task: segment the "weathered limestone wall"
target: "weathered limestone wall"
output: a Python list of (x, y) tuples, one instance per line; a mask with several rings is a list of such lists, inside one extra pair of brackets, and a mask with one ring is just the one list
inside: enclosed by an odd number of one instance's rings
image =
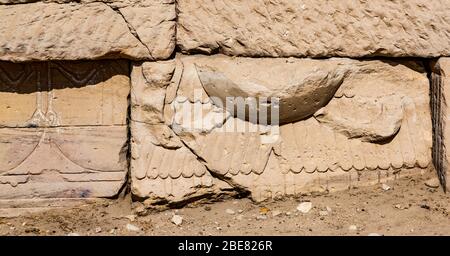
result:
[[(177, 205), (203, 198), (216, 198), (238, 194), (247, 195), (257, 201), (315, 191), (334, 191), (419, 173), (436, 168), (443, 185), (448, 167), (445, 148), (447, 144), (446, 105), (450, 50), (450, 7), (446, 0), (305, 1), (289, 0), (267, 1), (233, 0), (0, 0), (0, 41), (0, 199), (113, 197), (129, 184), (135, 199), (144, 200), (147, 205)], [(224, 105), (228, 97), (275, 98), (280, 102), (257, 103), (247, 102), (243, 112), (266, 111), (269, 119), (279, 113), (279, 124), (261, 124), (265, 116), (253, 119), (240, 116), (238, 104)]]

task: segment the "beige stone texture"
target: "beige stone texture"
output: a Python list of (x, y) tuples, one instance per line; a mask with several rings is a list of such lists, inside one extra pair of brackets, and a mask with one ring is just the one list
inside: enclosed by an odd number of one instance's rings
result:
[(334, 191), (379, 183), (405, 176), (421, 174), (433, 168), (437, 171), (440, 182), (450, 191), (449, 157), (446, 148), (450, 143), (447, 104), (450, 93), (450, 6), (446, 0), (266, 0), (260, 1), (226, 0), (0, 0), (0, 173), (0, 208), (31, 207), (43, 202), (52, 208), (67, 198), (71, 202), (116, 197), (129, 184), (133, 198), (155, 207), (178, 207), (195, 200), (247, 195), (257, 201), (314, 192)]
[(165, 102), (173, 84), (172, 80), (178, 75), (175, 71), (175, 61), (169, 61), (134, 63), (131, 75), (132, 86), (131, 93), (132, 118), (131, 127), (131, 189), (134, 196), (147, 199), (153, 204), (182, 204), (194, 199), (229, 194), (230, 186), (224, 182), (214, 179), (199, 158), (191, 152), (174, 132), (164, 118), (164, 112)]
[[(348, 188), (355, 184), (369, 184), (380, 182), (381, 176), (397, 177), (402, 173), (417, 173), (430, 168), (432, 139), (431, 115), (429, 107), (429, 85), (425, 69), (418, 63), (411, 61), (396, 62), (379, 60), (360, 61), (347, 59), (334, 60), (283, 59), (293, 65), (287, 70), (311, 70), (304, 73), (306, 77), (319, 68), (332, 74), (343, 72), (343, 76), (337, 88), (333, 88), (332, 99), (323, 107), (318, 107), (313, 115), (304, 117), (300, 108), (296, 121), (284, 123), (279, 127), (280, 138), (273, 140), (267, 140), (275, 135), (271, 127), (258, 125), (226, 114), (227, 110), (208, 100), (207, 86), (215, 87), (217, 95), (226, 95), (230, 86), (224, 86), (223, 79), (211, 80), (204, 82), (197, 68), (207, 66), (216, 73), (233, 72), (234, 85), (243, 92), (248, 92), (246, 84), (252, 84), (253, 88), (263, 88), (277, 80), (284, 84), (286, 73), (268, 71), (271, 61), (276, 65), (284, 61), (276, 59), (250, 59), (219, 56), (177, 56), (175, 70), (165, 98), (164, 116), (166, 124), (174, 134), (170, 136), (181, 141), (201, 162), (214, 177), (241, 191), (250, 191), (253, 199), (262, 200), (283, 195), (292, 195), (313, 190), (335, 190)], [(309, 86), (302, 77), (293, 75), (296, 79), (285, 83), (298, 85), (298, 90)], [(251, 75), (242, 63), (252, 62), (253, 72), (260, 75)], [(319, 97), (313, 89), (303, 97)], [(234, 61), (237, 69), (229, 69)], [(196, 116), (196, 108), (200, 109), (200, 115)], [(255, 91), (252, 96), (262, 96)], [(292, 99), (285, 95), (287, 103)], [(245, 127), (245, 132), (236, 129)], [(283, 103), (279, 110), (283, 114)], [(178, 170), (174, 176), (184, 171)]]
[(154, 62), (134, 63), (131, 75), (131, 81), (132, 85), (131, 94), (131, 105), (132, 109), (131, 114), (132, 121), (142, 122), (152, 124), (164, 123), (163, 111), (165, 100), (167, 87), (170, 85), (170, 82), (175, 70), (175, 65), (174, 61), (162, 61), (160, 62)]
[(450, 97), (450, 58), (439, 58), (438, 61), (431, 63), (432, 75), (432, 92), (431, 96), (432, 106), (434, 138), (433, 145), (433, 162), (439, 177), (441, 184), (445, 184), (447, 191), (450, 191), (450, 181), (449, 158), (447, 151), (450, 144), (450, 129), (449, 125), (450, 121), (450, 112), (448, 109), (448, 104)]
[[(187, 202), (193, 199), (196, 199), (229, 193), (232, 189), (224, 182), (214, 179), (205, 166), (188, 148), (184, 146), (175, 134), (164, 125), (155, 125), (136, 122), (131, 123), (132, 142), (131, 147), (132, 151), (131, 158), (131, 177), (132, 179), (131, 188), (133, 195), (142, 198), (148, 198), (155, 204), (174, 204)], [(165, 133), (172, 133), (168, 136), (162, 135)], [(165, 139), (157, 140), (162, 137)]]
[(117, 195), (126, 180), (127, 166), (127, 133), (126, 116), (130, 86), (128, 61), (98, 61), (94, 62), (41, 62), (22, 64), (15, 64), (0, 61), (0, 199), (57, 198), (78, 198), (111, 197)]
[(371, 97), (373, 98), (345, 98), (342, 100), (334, 100), (327, 106), (316, 112), (314, 116), (318, 121), (329, 126), (350, 138), (359, 138), (364, 141), (382, 142), (391, 138), (397, 134), (401, 126), (404, 114), (404, 106), (405, 102), (401, 96), (394, 95), (381, 98)]
[(222, 53), (235, 56), (272, 57), (347, 57), (378, 56), (401, 57), (405, 56), (426, 57), (450, 56), (450, 6), (446, 0), (381, 0), (365, 1), (343, 0), (279, 0), (275, 1), (209, 0), (178, 0), (177, 5), (178, 14), (177, 31), (177, 44), (183, 53)]
[(17, 62), (28, 61), (112, 59), (125, 58), (135, 60), (148, 60), (167, 59), (172, 53), (175, 46), (175, 7), (173, 1), (155, 0), (144, 0), (142, 1), (105, 2), (97, 1), (83, 1), (79, 3), (58, 3), (54, 1), (12, 5), (0, 5), (0, 15), (5, 22), (0, 23), (0, 60)]
[(71, 0), (0, 0), (0, 5), (8, 5), (21, 4), (38, 3), (36, 2), (43, 3), (61, 3), (59, 4), (68, 3), (80, 3), (84, 4), (96, 2), (106, 3), (118, 8), (133, 5), (141, 5), (139, 6), (151, 5), (152, 3), (156, 3), (173, 4), (175, 0), (75, 0), (77, 1)]

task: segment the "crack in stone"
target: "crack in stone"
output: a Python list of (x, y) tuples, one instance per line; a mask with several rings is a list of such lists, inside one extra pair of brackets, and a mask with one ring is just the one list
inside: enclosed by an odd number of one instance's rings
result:
[[(192, 148), (188, 146), (188, 144), (184, 142), (182, 138), (175, 134), (180, 140), (183, 144), (192, 154), (196, 156), (199, 162), (203, 165), (213, 178), (223, 181), (229, 185), (237, 192), (240, 197), (248, 197), (251, 193), (251, 191), (244, 187), (239, 184), (235, 183), (232, 179), (213, 170), (208, 167), (207, 162), (207, 161), (195, 152)], [(169, 125), (169, 128), (173, 131), (171, 127)]]
[(121, 11), (120, 8), (112, 6), (108, 3), (102, 3), (104, 4), (110, 8), (115, 12), (121, 16), (124, 21), (127, 25), (130, 32), (147, 50), (149, 55), (152, 60), (156, 60), (155, 59), (152, 54), (150, 49), (141, 39), (135, 28), (131, 25)]
[[(75, 4), (86, 5), (95, 3), (110, 4), (120, 4), (122, 3), (128, 7), (131, 6), (131, 7), (140, 6), (140, 2), (139, 1), (128, 3), (127, 3), (119, 1), (110, 0), (112, 1), (91, 0), (93, 1), (85, 0), (49, 0), (45, 1), (41, 0), (23, 0), (25, 1), (9, 2), (0, 2), (0, 6), (4, 6), (23, 5), (40, 3), (47, 4), (61, 4), (59, 5)], [(172, 3), (164, 3), (164, 2), (160, 4), (169, 5)]]
[[(148, 125), (163, 125), (167, 126), (186, 148), (196, 157), (200, 164), (202, 164), (211, 175), (212, 177), (220, 180), (225, 182), (236, 190), (236, 191), (240, 196), (245, 197), (249, 196), (251, 193), (249, 190), (242, 186), (232, 181), (232, 179), (215, 171), (211, 169), (206, 165), (207, 161), (202, 157), (195, 152), (195, 150), (190, 147), (189, 146), (179, 135), (175, 133), (171, 126), (163, 123), (157, 124), (151, 124), (146, 122), (133, 120), (130, 118), (131, 121)], [(181, 147), (168, 147), (162, 144), (158, 145), (154, 145), (160, 147), (161, 147), (165, 149), (172, 150), (176, 150), (180, 148)], [(264, 166), (268, 166), (267, 165), (268, 160), (267, 159), (266, 165)]]

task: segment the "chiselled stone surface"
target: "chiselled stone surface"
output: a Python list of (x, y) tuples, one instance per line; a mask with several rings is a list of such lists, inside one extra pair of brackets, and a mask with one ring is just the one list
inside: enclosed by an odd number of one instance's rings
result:
[(232, 191), (231, 187), (224, 182), (214, 179), (198, 158), (186, 147), (182, 143), (176, 135), (165, 125), (154, 125), (136, 122), (132, 122), (131, 126), (132, 138), (131, 172), (132, 178), (131, 188), (134, 195), (141, 198), (150, 198), (155, 204), (168, 203), (182, 203), (197, 198), (209, 197), (228, 193), (228, 191)]
[(148, 198), (155, 204), (168, 203), (182, 203), (195, 198), (209, 197), (228, 193), (233, 190), (226, 183), (213, 178), (206, 167), (196, 155), (191, 152), (174, 132), (164, 118), (164, 110), (165, 102), (168, 98), (173, 86), (172, 78), (179, 75), (175, 71), (175, 61), (154, 62), (134, 63), (131, 75), (132, 86), (131, 95), (132, 116), (131, 129), (131, 163), (132, 193), (136, 196), (142, 198)]
[(68, 3), (42, 2), (14, 5), (0, 5), (0, 15), (5, 22), (0, 23), (0, 60), (17, 62), (22, 61), (49, 60), (109, 59), (126, 58), (136, 60), (151, 60), (168, 58), (172, 53), (175, 46), (175, 8), (173, 1), (155, 0), (116, 2), (85, 1), (81, 3)]
[(75, 198), (108, 197), (116, 195), (125, 182), (127, 170), (127, 137), (126, 116), (128, 105), (127, 99), (130, 88), (128, 65), (127, 61), (99, 61), (95, 62), (42, 62), (19, 64), (0, 62), (0, 199), (51, 198)]
[[(305, 59), (250, 59), (219, 56), (177, 56), (171, 82), (166, 81), (165, 105), (157, 107), (163, 112), (165, 125), (157, 124), (158, 128), (149, 128), (156, 125), (146, 124), (147, 128), (131, 133), (140, 134), (146, 129), (148, 134), (145, 142), (141, 139), (132, 158), (149, 159), (158, 144), (164, 157), (189, 159), (180, 155), (185, 152), (195, 155), (196, 159), (189, 157), (197, 167), (190, 171), (183, 169), (188, 163), (178, 164), (167, 161), (170, 171), (158, 157), (147, 161), (147, 166), (162, 165), (152, 171), (148, 169), (139, 173), (136, 167), (134, 176), (142, 180), (157, 176), (161, 179), (190, 176), (203, 165), (205, 169), (199, 173), (213, 174), (214, 180), (223, 182), (240, 191), (250, 191), (253, 199), (258, 200), (322, 189), (334, 190), (347, 188), (356, 184), (370, 184), (408, 173), (415, 173), (430, 168), (432, 131), (429, 104), (429, 86), (425, 70), (420, 64), (410, 61), (397, 62), (377, 60), (361, 61), (346, 59), (313, 60)], [(228, 94), (227, 89), (234, 88), (233, 96), (265, 96), (267, 86), (273, 86), (271, 93), (276, 92), (276, 84), (296, 86), (296, 93), (309, 86), (305, 81), (322, 81), (334, 76), (333, 74), (342, 74), (336, 86), (330, 88), (331, 98), (312, 110), (310, 116), (302, 113), (311, 106), (298, 105), (298, 116), (281, 123), (278, 137), (274, 126), (256, 124), (234, 116), (210, 98), (211, 92), (219, 96)], [(288, 81), (287, 72), (270, 72), (270, 67), (280, 65), (292, 75)], [(281, 101), (289, 102), (296, 94), (281, 94)], [(321, 79), (314, 75), (317, 69), (327, 73)], [(317, 91), (306, 91), (302, 97), (311, 98)], [(157, 72), (151, 74), (158, 82), (160, 77), (169, 77)], [(280, 113), (284, 113), (283, 108), (291, 108), (290, 104), (280, 103)], [(160, 83), (154, 82), (147, 86), (158, 88)], [(165, 70), (164, 65), (159, 63), (160, 67), (152, 70)], [(205, 77), (202, 68), (212, 72)], [(156, 190), (158, 186), (153, 181), (151, 189)], [(248, 66), (254, 67), (251, 73)], [(231, 78), (233, 86), (229, 86)]]
[(438, 173), (439, 179), (444, 186), (446, 186), (446, 190), (450, 192), (450, 177), (448, 148), (450, 144), (450, 130), (449, 126), (450, 120), (450, 111), (448, 110), (450, 95), (450, 58), (440, 58), (439, 60), (431, 64), (432, 74), (431, 96), (433, 120), (433, 163)]
[(314, 114), (315, 118), (322, 123), (329, 126), (350, 138), (359, 138), (364, 141), (381, 142), (388, 140), (397, 134), (401, 126), (404, 114), (404, 106), (405, 102), (401, 96), (394, 95), (381, 98), (371, 97), (373, 98), (345, 98), (342, 100), (334, 100), (327, 106)]
[(231, 0), (181, 0), (176, 2), (179, 12), (177, 27), (177, 43), (183, 52), (222, 53), (241, 56), (306, 57), (342, 56), (347, 57), (374, 56), (416, 56), (425, 57), (450, 55), (450, 6), (446, 0), (400, 0), (394, 1), (386, 0), (364, 1), (342, 0), (303, 0), (253, 1)]
[(45, 3), (84, 3), (82, 4), (97, 2), (107, 3), (110, 4), (115, 7), (123, 7), (133, 5), (147, 5), (153, 3), (159, 2), (168, 4), (172, 4), (175, 0), (157, 0), (159, 1), (153, 0), (149, 1), (145, 0), (0, 0), (0, 4), (10, 5), (17, 4), (24, 4), (40, 2)]
[(175, 65), (174, 61), (163, 61), (161, 62), (146, 62), (139, 64), (134, 64), (131, 74), (132, 89), (131, 92), (131, 105), (132, 109), (131, 114), (132, 120), (145, 123), (152, 124), (164, 123), (163, 111), (167, 88), (170, 84), (171, 79), (174, 73)]

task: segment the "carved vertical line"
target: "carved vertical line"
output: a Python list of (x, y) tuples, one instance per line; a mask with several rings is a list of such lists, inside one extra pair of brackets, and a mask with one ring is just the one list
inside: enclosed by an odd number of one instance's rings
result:
[(47, 108), (47, 113), (51, 112), (53, 107), (52, 104), (52, 97), (53, 99), (52, 90), (52, 85), (51, 68), (51, 63), (49, 62), (47, 62), (47, 96), (48, 94), (47, 103), (48, 101)]
[(41, 84), (41, 74), (40, 70), (37, 70), (37, 84), (36, 101), (36, 108), (35, 112), (36, 112), (42, 109), (42, 102), (41, 89), (42, 91)]
[(51, 71), (52, 71), (52, 62), (48, 62), (46, 63), (47, 69), (47, 109), (45, 116), (47, 124), (47, 125), (52, 126), (59, 126), (60, 124), (59, 118), (57, 114), (54, 109), (53, 102), (54, 98), (53, 83)]

